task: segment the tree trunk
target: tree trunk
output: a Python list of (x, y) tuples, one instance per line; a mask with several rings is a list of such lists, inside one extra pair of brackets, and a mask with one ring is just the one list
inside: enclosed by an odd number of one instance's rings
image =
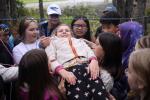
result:
[(115, 5), (117, 7), (118, 13), (121, 13), (119, 14), (123, 17), (125, 17), (125, 1), (123, 0), (113, 0), (114, 7)]
[[(0, 5), (1, 3), (0, 10), (0, 21), (1, 23), (6, 21), (7, 18), (9, 18), (9, 13), (7, 9), (7, 1), (5, 0), (0, 0)], [(2, 21), (2, 19), (3, 19), (3, 20)], [(5, 19), (5, 20), (4, 21), (4, 19)]]
[[(128, 18), (136, 18), (136, 21), (140, 22), (144, 27), (146, 33), (147, 27), (147, 19), (148, 18), (144, 17), (145, 13), (146, 5), (147, 0), (113, 0), (113, 4), (117, 7), (118, 12), (120, 13), (121, 17)], [(126, 21), (128, 20), (123, 20)]]
[(16, 18), (17, 16), (17, 9), (16, 6), (17, 8), (16, 4), (16, 0), (10, 0), (10, 15), (12, 18)]
[(145, 16), (145, 14), (146, 4), (147, 0), (137, 0), (137, 8), (136, 12), (137, 10), (136, 15), (137, 13), (136, 17), (139, 17), (138, 22), (140, 22), (144, 27), (145, 33), (147, 29), (147, 18), (143, 16)]
[(43, 0), (39, 0), (39, 7), (40, 17), (40, 21), (43, 21), (44, 19), (44, 15), (43, 4)]
[(133, 13), (133, 4), (134, 0), (126, 0), (126, 1), (125, 5), (126, 3), (125, 8), (125, 17), (128, 18), (132, 17)]
[[(132, 16), (133, 6), (133, 0), (113, 0), (113, 4), (117, 7), (118, 13), (122, 16), (120, 17), (126, 18), (130, 18)], [(126, 20), (121, 20), (124, 21), (128, 21)]]

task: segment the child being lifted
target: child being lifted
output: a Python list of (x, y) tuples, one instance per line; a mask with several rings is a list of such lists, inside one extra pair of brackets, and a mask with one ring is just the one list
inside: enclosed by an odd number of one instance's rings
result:
[(87, 45), (82, 39), (79, 39), (73, 38), (71, 29), (70, 28), (68, 25), (62, 24), (57, 27), (53, 33), (54, 36), (51, 38), (51, 42), (49, 46), (46, 48), (46, 52), (49, 58), (49, 60), (51, 64), (51, 68), (53, 72), (60, 75), (61, 77), (65, 79), (65, 86), (67, 94), (67, 98), (70, 100), (78, 99), (79, 100), (92, 100), (90, 99), (97, 100), (105, 100), (107, 97), (106, 89), (105, 88), (102, 81), (99, 76), (100, 72), (100, 69), (98, 65), (98, 62), (94, 53)]

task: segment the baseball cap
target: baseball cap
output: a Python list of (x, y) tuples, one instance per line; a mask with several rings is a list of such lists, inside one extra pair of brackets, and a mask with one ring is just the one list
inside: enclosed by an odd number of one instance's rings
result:
[(56, 4), (53, 4), (49, 5), (47, 9), (47, 13), (48, 15), (55, 14), (61, 15), (61, 11), (60, 7)]
[(103, 12), (103, 13), (108, 12), (112, 12), (110, 11), (117, 12), (117, 10), (115, 6), (111, 4), (112, 5), (107, 5)]
[(4, 24), (0, 24), (0, 29), (4, 31), (4, 32), (8, 32), (9, 30), (9, 29), (8, 25)]

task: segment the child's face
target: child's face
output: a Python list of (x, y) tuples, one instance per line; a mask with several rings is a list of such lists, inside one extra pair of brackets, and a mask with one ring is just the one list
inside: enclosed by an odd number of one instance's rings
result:
[(72, 33), (71, 35), (71, 31), (69, 27), (64, 25), (60, 26), (59, 26), (58, 30), (57, 28), (56, 36), (61, 37), (66, 37), (64, 38), (68, 37), (71, 37)]
[(82, 37), (80, 38), (84, 37), (85, 33), (86, 35), (87, 29), (87, 24), (83, 21), (85, 20), (80, 19), (76, 21), (75, 21), (73, 25), (73, 30), (74, 34), (78, 37)]
[(25, 41), (29, 42), (33, 42), (36, 41), (38, 36), (39, 32), (38, 26), (36, 22), (31, 22), (27, 28), (26, 27), (25, 34)]
[(96, 46), (94, 48), (94, 52), (98, 59), (100, 59), (104, 56), (104, 52), (102, 46), (100, 44), (98, 39), (96, 39)]
[(112, 24), (102, 24), (102, 31), (104, 32), (108, 32), (116, 34), (118, 31), (118, 26), (116, 26)]
[(135, 73), (134, 69), (133, 69), (131, 64), (130, 63), (128, 69), (127, 73), (129, 86), (130, 86), (131, 90), (135, 90), (138, 91), (143, 88), (143, 84), (140, 84), (143, 82), (138, 79), (140, 79), (138, 75)]

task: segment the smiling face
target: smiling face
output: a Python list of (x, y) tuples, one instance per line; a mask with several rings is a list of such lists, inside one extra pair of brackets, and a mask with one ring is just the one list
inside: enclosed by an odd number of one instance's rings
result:
[(66, 37), (71, 37), (72, 35), (72, 33), (70, 27), (66, 25), (62, 25), (58, 26), (58, 27), (56, 31), (56, 36), (61, 37), (68, 38)]
[(57, 14), (52, 14), (48, 16), (49, 20), (49, 24), (50, 22), (52, 26), (53, 24), (54, 26), (59, 24), (60, 20), (59, 19), (59, 15)]
[(76, 21), (75, 21), (73, 25), (73, 31), (75, 35), (76, 36), (80, 38), (83, 38), (87, 31), (87, 25), (84, 20), (80, 19)]
[(35, 22), (30, 22), (28, 26), (25, 31), (25, 39), (24, 37), (25, 42), (30, 43), (35, 42), (37, 39), (39, 33), (38, 24)]

